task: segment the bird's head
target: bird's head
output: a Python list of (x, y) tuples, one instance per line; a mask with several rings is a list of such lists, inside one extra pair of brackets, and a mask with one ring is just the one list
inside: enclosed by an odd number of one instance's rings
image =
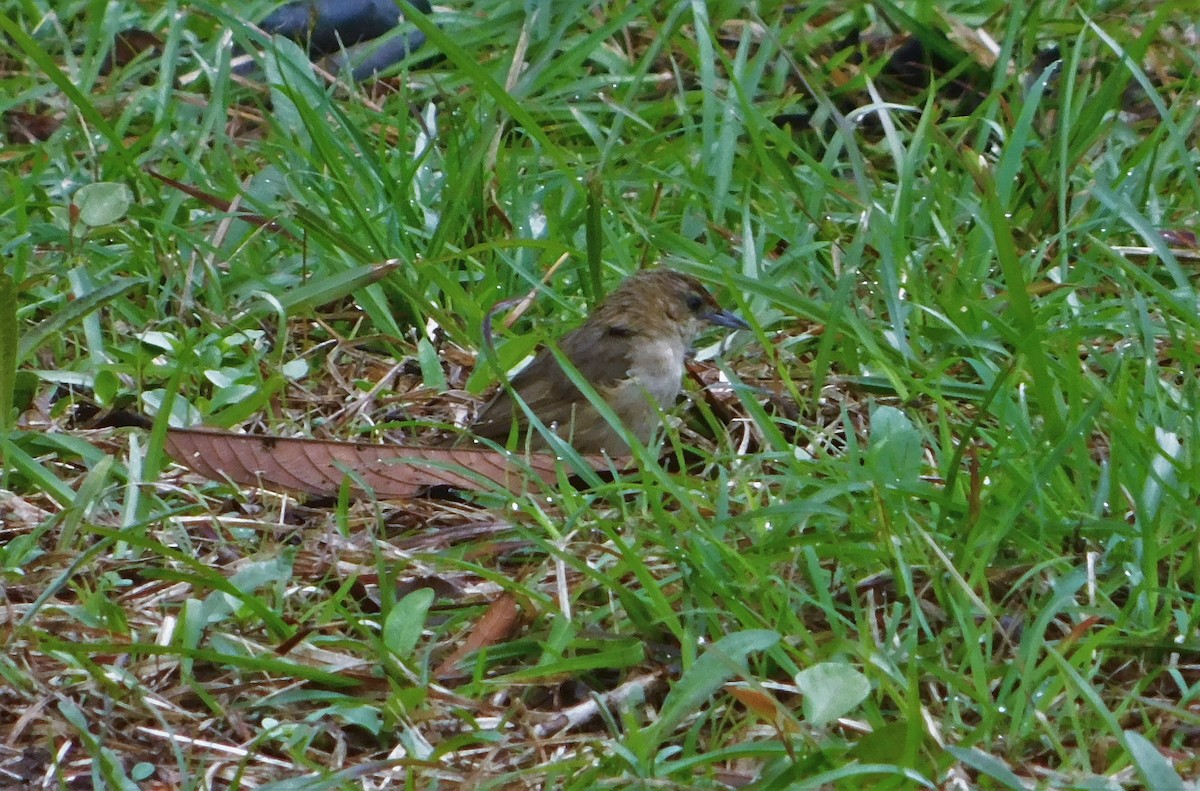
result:
[(597, 309), (595, 315), (611, 325), (628, 327), (640, 334), (678, 334), (686, 343), (690, 343), (702, 329), (704, 324), (709, 323), (733, 329), (751, 329), (746, 322), (731, 312), (722, 308), (707, 289), (694, 277), (667, 268), (659, 268), (640, 272), (628, 278)]

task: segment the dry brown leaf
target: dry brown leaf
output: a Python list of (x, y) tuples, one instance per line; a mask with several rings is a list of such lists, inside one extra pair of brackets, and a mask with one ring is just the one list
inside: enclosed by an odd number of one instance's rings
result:
[(482, 648), (496, 644), (512, 635), (517, 627), (519, 612), (516, 599), (511, 593), (504, 592), (490, 605), (461, 646), (442, 662), (433, 672), (433, 678), (443, 679), (452, 672), (459, 661), (469, 654)]
[[(365, 494), (355, 475), (376, 498), (410, 498), (421, 494), (430, 487), (443, 486), (469, 490), (484, 490), (494, 484), (512, 491), (526, 490), (531, 474), (542, 482), (553, 483), (566, 464), (551, 453), (534, 453), (517, 457), (482, 448), (431, 448), (238, 434), (210, 429), (169, 429), (165, 449), (178, 462), (204, 477), (250, 486), (327, 496), (336, 496), (349, 471), (351, 490), (360, 495)], [(613, 461), (601, 456), (583, 456), (584, 460), (597, 470), (613, 469)]]
[(729, 694), (755, 713), (769, 721), (773, 721), (777, 718), (782, 707), (776, 699), (764, 690), (730, 684), (724, 688)]
[(6, 140), (15, 145), (36, 144), (48, 140), (62, 125), (63, 117), (48, 110), (42, 111), (40, 106), (38, 111), (34, 112), (12, 109), (4, 111), (3, 118)]
[(794, 732), (798, 730), (797, 723), (789, 714), (788, 710), (778, 699), (765, 689), (749, 687), (739, 683), (725, 685), (725, 691), (763, 719), (770, 723), (782, 733), (787, 732)]
[(43, 523), (52, 518), (53, 514), (31, 503), (27, 500), (14, 493), (4, 489), (0, 489), (0, 525), (7, 527), (14, 527), (19, 526), (26, 529), (31, 529), (35, 526)]
[(149, 31), (137, 28), (130, 28), (117, 33), (113, 40), (112, 47), (101, 65), (100, 74), (107, 75), (115, 69), (129, 64), (139, 55), (146, 52), (161, 53), (165, 44), (160, 37)]

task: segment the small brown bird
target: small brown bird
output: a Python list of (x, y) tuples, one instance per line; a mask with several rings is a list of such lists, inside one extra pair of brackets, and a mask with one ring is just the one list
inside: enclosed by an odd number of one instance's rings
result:
[[(433, 485), (475, 490), (495, 485), (515, 491), (528, 484), (529, 475), (551, 485), (558, 480), (562, 468), (554, 454), (532, 453), (520, 465), (484, 447), (409, 447), (298, 438), (246, 435), (200, 428), (167, 430), (166, 449), (179, 462), (210, 479), (324, 496), (337, 495), (346, 483), (346, 470), (354, 471), (354, 488), (382, 498), (416, 497)], [(578, 328), (558, 340), (557, 349), (592, 386), (630, 432), (644, 444), (658, 426), (662, 410), (671, 406), (680, 390), (686, 351), (706, 322), (734, 329), (749, 328), (743, 320), (722, 309), (697, 279), (666, 269), (655, 269), (631, 276)], [(565, 439), (592, 464), (601, 464), (600, 452), (616, 458), (628, 454), (628, 445), (572, 382), (549, 349), (543, 349), (483, 410), (473, 429), (476, 435), (504, 445), (514, 432), (519, 445), (535, 452), (548, 449), (542, 434), (530, 430), (524, 413), (510, 395), (514, 389), (545, 425)]]
[[(680, 391), (686, 352), (706, 322), (733, 329), (750, 329), (745, 321), (722, 308), (698, 280), (667, 268), (642, 271), (626, 279), (581, 325), (558, 340), (557, 347), (639, 441), (648, 442), (659, 423), (662, 410), (671, 407)], [(606, 452), (617, 457), (629, 452), (628, 444), (573, 383), (549, 348), (544, 348), (511, 381), (511, 388), (502, 389), (483, 409), (472, 429), (474, 435), (504, 445), (515, 428), (518, 443), (524, 443), (527, 433), (529, 450), (545, 450), (548, 444), (540, 433), (529, 428), (525, 413), (510, 395), (514, 390), (543, 423), (583, 454)]]

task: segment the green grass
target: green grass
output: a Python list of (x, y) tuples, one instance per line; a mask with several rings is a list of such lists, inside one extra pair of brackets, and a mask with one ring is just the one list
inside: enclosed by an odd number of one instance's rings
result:
[[(754, 779), (759, 787), (1175, 787), (1200, 777), (1195, 755), (1198, 390), (1200, 339), (1194, 255), (1160, 232), (1194, 232), (1200, 219), (1200, 65), (1188, 3), (950, 4), (940, 16), (917, 4), (850, 5), (842, 15), (766, 4), (756, 18), (740, 4), (465, 4), (422, 24), (442, 59), (402, 65), (385, 90), (323, 83), (286, 43), (255, 86), (234, 82), (219, 37), (256, 41), (234, 18), (258, 19), (270, 6), (21, 1), (0, 16), (6, 90), (0, 108), (58, 120), (49, 139), (4, 147), (0, 362), (0, 444), (0, 582), (6, 598), (0, 669), (6, 768), (127, 788), (148, 780), (188, 788), (290, 781), (340, 789), (402, 777), (409, 787), (715, 787)], [(656, 261), (697, 274), (755, 327), (721, 348), (702, 340), (707, 377), (733, 384), (680, 409), (656, 460), (608, 484), (452, 501), (306, 503), (189, 477), (161, 452), (168, 419), (279, 434), (420, 442), (497, 381), (494, 366), (473, 364), (487, 311), (496, 301), (539, 288), (532, 310), (496, 339), (503, 368), (576, 323), (623, 275)], [(883, 69), (892, 48), (864, 47), (860, 64), (834, 45), (884, 19), (936, 47), (952, 21), (993, 34), (1007, 63), (965, 70), (979, 97), (959, 103), (940, 90), (898, 93)], [(135, 25), (161, 35), (163, 53), (99, 74), (114, 33)], [(230, 201), (286, 231), (247, 222), (164, 185), (147, 168)], [(156, 420), (152, 431), (90, 427), (95, 412), (137, 410)], [(1057, 74), (1033, 66), (1048, 46), (1062, 48)], [(806, 129), (777, 126), (778, 113), (811, 112)], [(560, 718), (591, 700), (600, 704), (586, 719)], [(874, 92), (885, 110), (863, 119)]]

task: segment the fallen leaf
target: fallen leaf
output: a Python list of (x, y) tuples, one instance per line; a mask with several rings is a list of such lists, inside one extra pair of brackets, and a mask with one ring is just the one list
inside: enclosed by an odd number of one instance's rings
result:
[[(206, 478), (251, 486), (326, 496), (336, 495), (348, 473), (353, 492), (364, 495), (363, 486), (378, 499), (417, 497), (430, 487), (443, 486), (469, 490), (482, 490), (497, 486), (515, 491), (525, 489), (531, 477), (550, 484), (558, 479), (560, 470), (571, 471), (564, 461), (549, 453), (535, 453), (519, 456), (482, 448), (432, 448), (239, 434), (209, 429), (169, 429), (165, 449), (178, 462)], [(583, 456), (584, 461), (597, 470), (619, 469), (612, 460), (602, 456)]]
[(9, 143), (17, 145), (34, 144), (48, 140), (62, 124), (63, 118), (46, 110), (42, 111), (40, 107), (38, 112), (29, 112), (12, 109), (5, 111), (3, 115), (6, 138)]
[(1160, 236), (1170, 245), (1181, 247), (1193, 250), (1200, 249), (1200, 245), (1197, 241), (1197, 236), (1194, 231), (1181, 229), (1169, 229), (1160, 231)]
[(161, 53), (163, 46), (163, 42), (160, 37), (149, 31), (136, 28), (131, 28), (117, 33), (114, 38), (112, 47), (101, 65), (100, 74), (107, 75), (116, 68), (122, 67), (133, 61), (136, 57), (144, 52)]
[(755, 689), (742, 685), (738, 684), (727, 684), (725, 690), (732, 696), (752, 711), (768, 721), (774, 721), (778, 716), (782, 708), (778, 701), (764, 690)]
[(490, 604), (487, 610), (463, 643), (433, 671), (433, 678), (445, 679), (451, 672), (460, 660), (469, 654), (482, 648), (496, 644), (512, 635), (517, 627), (519, 611), (515, 597), (506, 591)]

